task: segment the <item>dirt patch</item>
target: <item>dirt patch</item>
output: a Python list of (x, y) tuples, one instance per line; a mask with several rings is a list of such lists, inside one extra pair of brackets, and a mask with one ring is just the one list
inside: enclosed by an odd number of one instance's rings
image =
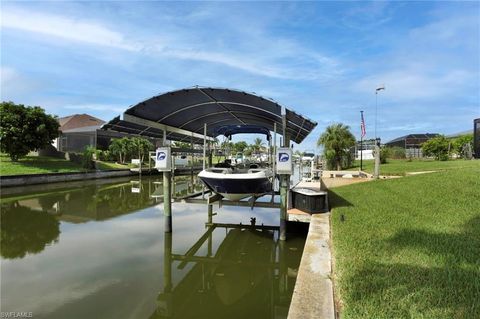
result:
[(407, 177), (409, 175), (414, 175), (425, 174), (437, 172), (438, 171), (420, 171), (418, 172), (408, 172), (406, 173)]
[(366, 182), (374, 180), (370, 178), (322, 178), (322, 181), (327, 189), (333, 188), (341, 186), (359, 183)]

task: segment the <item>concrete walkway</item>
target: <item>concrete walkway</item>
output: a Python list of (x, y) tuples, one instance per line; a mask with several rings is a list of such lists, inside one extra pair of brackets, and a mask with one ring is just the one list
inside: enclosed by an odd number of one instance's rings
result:
[(318, 319), (335, 319), (333, 289), (331, 277), (331, 266), (330, 233), (330, 213), (324, 213), (322, 214), (316, 214), (311, 216), (309, 230), (305, 245), (288, 315), (288, 319), (303, 319), (307, 318)]

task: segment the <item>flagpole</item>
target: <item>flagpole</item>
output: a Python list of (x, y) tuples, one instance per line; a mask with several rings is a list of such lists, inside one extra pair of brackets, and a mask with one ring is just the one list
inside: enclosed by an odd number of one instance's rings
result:
[(361, 112), (361, 122), (362, 120), (361, 129), (361, 137), (360, 154), (360, 171), (363, 171), (363, 132), (362, 125), (364, 125), (363, 122), (363, 111), (359, 111)]

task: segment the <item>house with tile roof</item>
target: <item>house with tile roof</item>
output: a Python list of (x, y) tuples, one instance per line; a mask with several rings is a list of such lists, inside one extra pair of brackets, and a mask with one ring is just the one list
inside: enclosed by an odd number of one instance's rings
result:
[(76, 114), (64, 117), (58, 119), (60, 126), (59, 130), (61, 131), (59, 138), (54, 141), (53, 145), (58, 151), (67, 152), (81, 152), (88, 146), (92, 146), (96, 147), (97, 143), (97, 132), (105, 122), (102, 120), (88, 114)]

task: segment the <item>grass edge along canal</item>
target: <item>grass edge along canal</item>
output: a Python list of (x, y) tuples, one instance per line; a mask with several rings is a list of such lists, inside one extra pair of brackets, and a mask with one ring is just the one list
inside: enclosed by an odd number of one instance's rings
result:
[(446, 171), (389, 180), (380, 180), (337, 188), (329, 192), (332, 204), (332, 231), (336, 301), (342, 318), (480, 318), (480, 165), (477, 167)]
[[(41, 156), (27, 156), (21, 159), (17, 162), (12, 162), (8, 156), (4, 154), (0, 154), (0, 176), (22, 175), (37, 174), (64, 173), (84, 172), (93, 171), (83, 168), (81, 164), (63, 159), (53, 157)], [(96, 161), (99, 170), (128, 169), (130, 165), (123, 165), (111, 162), (106, 162)]]
[[(404, 176), (408, 173), (426, 171), (441, 171), (462, 169), (480, 167), (480, 164), (478, 160), (469, 160), (457, 159), (445, 161), (438, 161), (431, 159), (414, 159), (410, 160), (404, 159), (388, 159), (387, 163), (380, 165), (380, 175), (397, 175)], [(363, 160), (363, 171), (373, 174), (374, 168), (374, 160)], [(357, 160), (349, 170), (360, 170), (360, 161)]]

